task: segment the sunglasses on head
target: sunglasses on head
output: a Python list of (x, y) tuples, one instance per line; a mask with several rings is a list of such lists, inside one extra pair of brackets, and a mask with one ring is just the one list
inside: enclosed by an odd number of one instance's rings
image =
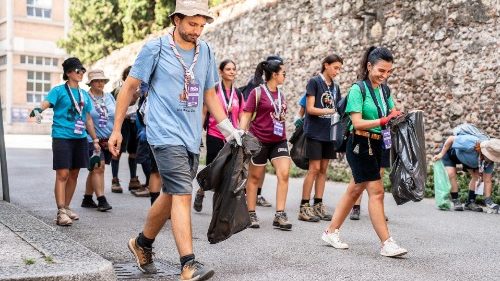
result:
[(74, 72), (78, 74), (85, 74), (86, 72), (86, 70), (85, 69), (81, 69), (77, 68), (73, 70), (75, 71)]

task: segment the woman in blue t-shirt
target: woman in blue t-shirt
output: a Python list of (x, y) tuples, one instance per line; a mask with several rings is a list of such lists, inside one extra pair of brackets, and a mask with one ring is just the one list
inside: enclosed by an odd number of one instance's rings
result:
[(87, 92), (79, 88), (78, 83), (82, 81), (83, 76), (86, 70), (78, 58), (72, 57), (65, 60), (62, 65), (64, 70), (63, 78), (67, 83), (56, 86), (50, 90), (45, 100), (41, 103), (40, 107), (33, 109), (30, 114), (30, 117), (36, 117), (39, 121), (41, 112), (48, 108), (52, 108), (54, 113), (53, 117), (52, 132), (53, 168), (56, 172), (55, 191), (55, 197), (58, 210), (56, 221), (57, 225), (66, 226), (72, 225), (73, 220), (78, 220), (79, 216), (69, 208), (74, 193), (80, 168), (86, 168), (89, 162), (88, 151), (87, 132), (91, 137), (94, 148), (98, 151), (100, 150), (92, 119), (89, 113), (92, 109), (92, 104)]
[[(89, 146), (89, 157), (96, 156), (98, 163), (94, 166), (95, 163), (91, 161), (90, 171), (87, 178), (85, 194), (81, 206), (85, 208), (97, 208), (97, 210), (103, 212), (112, 209), (104, 195), (104, 176), (105, 166), (110, 164), (112, 156), (107, 147), (107, 142), (111, 134), (114, 122), (115, 108), (115, 100), (112, 94), (103, 92), (104, 86), (109, 80), (104, 74), (102, 70), (96, 69), (89, 71), (87, 85), (91, 87), (88, 92), (92, 102), (93, 108), (90, 112), (101, 150), (96, 152), (93, 146)], [(95, 193), (98, 201), (98, 205), (92, 200), (93, 193)], [(89, 144), (93, 141), (88, 137)]]
[[(331, 215), (327, 212), (323, 202), (323, 196), (325, 188), (326, 174), (330, 159), (336, 159), (332, 133), (331, 132), (331, 127), (336, 109), (336, 104), (339, 100), (341, 95), (339, 86), (334, 83), (334, 79), (339, 73), (343, 64), (343, 59), (337, 55), (333, 54), (324, 58), (322, 62), (321, 72), (310, 79), (306, 87), (306, 111), (304, 123), (304, 131), (306, 138), (306, 156), (309, 161), (309, 168), (304, 180), (303, 185), (302, 198), (298, 218), (303, 221), (316, 222), (322, 220), (331, 221)], [(310, 201), (313, 184), (314, 184), (314, 205), (310, 206)]]

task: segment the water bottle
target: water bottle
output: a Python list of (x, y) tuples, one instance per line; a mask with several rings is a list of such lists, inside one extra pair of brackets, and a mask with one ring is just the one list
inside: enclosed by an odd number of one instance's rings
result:
[(41, 114), (38, 110), (34, 110), (36, 121), (37, 124), (41, 124), (41, 122), (42, 118), (43, 118)]
[(331, 140), (336, 140), (337, 131), (337, 127), (339, 126), (335, 125), (339, 122), (340, 116), (337, 112), (331, 117)]

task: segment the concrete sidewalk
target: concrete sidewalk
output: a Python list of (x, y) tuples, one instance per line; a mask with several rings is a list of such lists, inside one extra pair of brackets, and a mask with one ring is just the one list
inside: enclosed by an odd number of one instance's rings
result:
[(0, 248), (0, 280), (28, 280), (32, 281), (41, 280), (56, 280), (60, 281), (69, 280), (116, 280), (111, 262), (104, 259), (50, 226), (30, 215), (18, 207), (0, 200), (0, 241), (2, 241)]

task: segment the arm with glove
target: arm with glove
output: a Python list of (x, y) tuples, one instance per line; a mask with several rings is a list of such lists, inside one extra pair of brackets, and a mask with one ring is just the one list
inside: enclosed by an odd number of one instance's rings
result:
[(34, 118), (36, 118), (36, 122), (39, 124), (41, 123), (42, 117), (41, 113), (46, 109), (50, 107), (51, 106), (49, 102), (47, 101), (43, 101), (40, 105), (40, 107), (37, 107), (33, 109), (30, 113), (29, 117)]
[(244, 131), (236, 129), (226, 115), (223, 108), (218, 99), (216, 95), (215, 88), (212, 88), (205, 91), (204, 96), (204, 102), (207, 107), (208, 111), (215, 119), (218, 122), (217, 127), (224, 136), (227, 142), (234, 138), (238, 145), (242, 144), (241, 136), (244, 134)]
[(373, 120), (366, 120), (362, 119), (362, 114), (359, 112), (351, 112), (351, 117), (352, 123), (355, 129), (360, 130), (366, 130), (380, 126), (385, 126), (391, 120), (396, 117), (400, 116), (403, 113), (397, 110), (392, 110), (388, 116)]

